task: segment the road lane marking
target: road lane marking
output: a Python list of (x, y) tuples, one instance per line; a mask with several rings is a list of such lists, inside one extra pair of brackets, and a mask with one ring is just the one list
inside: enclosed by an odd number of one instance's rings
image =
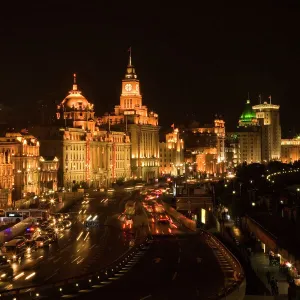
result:
[(180, 256), (178, 259), (178, 265), (180, 262)]
[(149, 296), (146, 296), (140, 299), (141, 300), (143, 300), (148, 299), (152, 297), (152, 295), (147, 295)]
[(15, 280), (16, 280), (24, 276), (24, 272), (21, 272), (21, 273), (15, 276), (14, 279)]
[(34, 275), (35, 277), (36, 272), (34, 272), (32, 273), (25, 278), (25, 280), (27, 280), (33, 277)]
[(172, 280), (175, 280), (177, 276), (177, 272), (175, 272), (173, 276)]
[(48, 260), (49, 261), (53, 260), (55, 257), (56, 256), (51, 256), (53, 257), (49, 257)]
[(47, 281), (53, 277), (58, 273), (56, 272), (54, 272), (54, 273), (45, 279), (45, 281)]
[(181, 252), (181, 248), (179, 248), (179, 252)]
[(57, 263), (61, 258), (60, 256), (59, 258), (53, 261), (55, 263)]
[(71, 263), (72, 263), (79, 259), (80, 257), (79, 255), (78, 257), (74, 259)]

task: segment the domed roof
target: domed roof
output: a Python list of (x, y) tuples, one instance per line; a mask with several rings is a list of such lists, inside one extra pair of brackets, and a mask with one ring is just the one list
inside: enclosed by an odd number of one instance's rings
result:
[(247, 100), (244, 111), (243, 112), (240, 118), (240, 122), (250, 122), (254, 119), (256, 119), (256, 114), (254, 110), (253, 110), (251, 105), (250, 100)]
[(80, 90), (79, 91), (77, 86), (76, 79), (76, 74), (74, 74), (74, 79), (73, 88), (62, 102), (61, 104), (63, 107), (68, 108), (84, 110), (87, 108), (90, 109), (92, 109), (93, 105), (89, 103), (87, 99), (83, 96)]

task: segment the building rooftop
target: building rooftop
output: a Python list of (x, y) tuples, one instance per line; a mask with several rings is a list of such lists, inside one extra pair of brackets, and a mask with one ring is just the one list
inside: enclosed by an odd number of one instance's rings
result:
[(254, 110), (253, 110), (249, 99), (248, 101), (247, 99), (244, 110), (241, 116), (240, 117), (239, 122), (242, 123), (253, 123), (254, 120), (256, 120), (256, 114)]
[(277, 110), (281, 107), (279, 105), (275, 105), (270, 103), (265, 102), (262, 104), (256, 105), (252, 107), (255, 110), (259, 110), (272, 109)]

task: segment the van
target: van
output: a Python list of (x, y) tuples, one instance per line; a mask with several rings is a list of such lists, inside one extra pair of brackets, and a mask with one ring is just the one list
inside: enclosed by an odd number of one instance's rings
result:
[(2, 248), (1, 251), (3, 255), (5, 255), (10, 262), (15, 262), (21, 259), (25, 255), (26, 251), (26, 244), (24, 240), (18, 239), (14, 239), (10, 241), (5, 243)]

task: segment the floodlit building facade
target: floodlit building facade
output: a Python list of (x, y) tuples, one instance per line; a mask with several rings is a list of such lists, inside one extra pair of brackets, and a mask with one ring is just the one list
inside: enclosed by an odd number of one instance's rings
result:
[(265, 102), (261, 104), (253, 106), (253, 109), (256, 113), (256, 117), (261, 127), (261, 161), (267, 162), (273, 160), (281, 160), (281, 130), (279, 109), (280, 107), (279, 105), (275, 105), (271, 103), (271, 99), (269, 96), (270, 103)]
[(94, 105), (89, 102), (78, 88), (76, 80), (76, 74), (74, 74), (74, 79), (73, 88), (57, 108), (56, 116), (58, 125), (55, 131), (49, 129), (48, 134), (45, 135), (46, 131), (42, 127), (39, 132), (44, 134), (41, 144), (41, 152), (46, 156), (56, 156), (60, 162), (58, 179), (60, 187), (72, 188), (76, 185), (85, 185), (97, 188), (109, 186), (118, 179), (127, 179), (131, 177), (130, 156), (130, 138), (127, 133), (100, 129), (96, 121), (94, 109)]
[(57, 183), (57, 169), (58, 161), (55, 161), (51, 166), (51, 176), (45, 175), (45, 164), (47, 160), (40, 156), (40, 144), (37, 138), (27, 133), (12, 132), (14, 133), (6, 133), (5, 137), (0, 137), (0, 207), (9, 207), (13, 205), (12, 200), (18, 200), (30, 195), (36, 195), (40, 193), (41, 189), (41, 185), (46, 187), (55, 191)]
[(281, 161), (285, 163), (292, 163), (296, 161), (300, 160), (300, 137), (295, 137), (297, 138), (289, 139), (282, 139), (281, 142)]
[(260, 126), (255, 112), (251, 106), (250, 100), (247, 100), (245, 106), (244, 110), (239, 120), (239, 125), (236, 133), (239, 143), (239, 152), (240, 150), (239, 159), (239, 163), (248, 163), (246, 164), (255, 163), (261, 163), (261, 154), (262, 150), (261, 143), (261, 126)]
[(120, 98), (120, 104), (115, 106), (114, 112), (109, 114), (107, 113), (102, 117), (98, 119), (98, 124), (103, 127), (108, 128), (117, 128), (130, 136), (131, 144), (131, 154), (130, 152), (132, 174), (134, 178), (141, 178), (146, 181), (158, 177), (159, 171), (159, 137), (158, 114), (148, 110), (147, 106), (143, 105), (142, 96), (140, 89), (140, 84), (134, 67), (132, 64), (130, 54), (129, 60), (124, 79), (122, 81), (122, 90)]
[(166, 141), (159, 143), (159, 148), (160, 166), (159, 171), (160, 175), (166, 175), (166, 174), (174, 176), (178, 176), (182, 175), (185, 171), (184, 154), (184, 144), (183, 139), (180, 138), (180, 134), (177, 128), (170, 133), (166, 134)]
[(184, 138), (185, 144), (185, 160), (189, 165), (193, 166), (193, 172), (201, 172), (209, 174), (219, 174), (225, 172), (225, 122), (221, 116), (216, 115), (213, 124), (200, 127), (185, 128)]

